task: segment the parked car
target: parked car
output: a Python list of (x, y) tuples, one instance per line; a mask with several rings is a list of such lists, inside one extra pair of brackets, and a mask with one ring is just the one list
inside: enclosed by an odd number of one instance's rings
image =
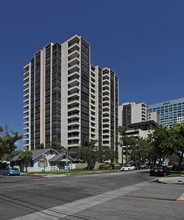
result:
[(169, 169), (166, 165), (165, 167), (160, 165), (154, 165), (150, 170), (150, 175), (153, 176), (153, 175), (156, 176), (154, 175), (158, 176), (156, 175), (160, 176), (169, 175), (170, 173), (170, 167)]
[(136, 166), (126, 165), (122, 167), (121, 166), (121, 171), (126, 171), (133, 170), (137, 169), (134, 167)]
[(146, 169), (147, 167), (147, 165), (145, 164), (141, 164), (140, 167), (140, 169)]
[[(172, 167), (173, 172), (174, 171), (178, 171), (179, 167), (178, 165), (174, 164)], [(181, 171), (183, 171), (184, 169), (184, 164), (181, 164)]]
[(16, 168), (6, 168), (1, 171), (1, 175), (9, 175), (7, 176), (14, 175), (20, 175), (20, 171)]
[(135, 170), (140, 170), (140, 165), (135, 165)]

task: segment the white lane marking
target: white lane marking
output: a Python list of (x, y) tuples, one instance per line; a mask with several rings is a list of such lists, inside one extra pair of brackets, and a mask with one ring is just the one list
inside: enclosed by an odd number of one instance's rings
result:
[(18, 217), (11, 220), (43, 220), (56, 220), (60, 218), (63, 218), (81, 211), (94, 206), (110, 200), (115, 198), (126, 194), (136, 190), (140, 187), (144, 186), (148, 182), (144, 182), (130, 186), (120, 188), (116, 190), (110, 191), (105, 193), (79, 200), (59, 206), (54, 207), (36, 212), (20, 217)]
[(177, 201), (184, 201), (184, 193), (176, 200)]

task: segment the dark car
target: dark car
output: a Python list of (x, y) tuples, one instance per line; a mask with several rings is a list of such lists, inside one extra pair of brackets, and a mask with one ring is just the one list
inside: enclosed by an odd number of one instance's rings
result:
[(154, 175), (159, 176), (169, 175), (170, 173), (170, 169), (168, 167), (159, 165), (154, 165), (150, 170), (150, 175), (153, 176), (153, 175), (156, 176)]
[[(174, 171), (178, 171), (179, 170), (179, 166), (175, 164), (172, 166), (172, 170)], [(180, 168), (182, 172), (184, 169), (184, 164), (181, 164), (181, 168)]]
[(20, 171), (16, 168), (6, 168), (1, 171), (1, 175), (9, 175), (7, 176), (14, 175), (20, 175)]

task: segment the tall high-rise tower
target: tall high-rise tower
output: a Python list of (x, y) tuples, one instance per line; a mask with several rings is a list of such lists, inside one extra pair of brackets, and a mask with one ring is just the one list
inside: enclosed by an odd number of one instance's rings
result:
[(45, 147), (50, 146), (51, 142), (56, 142), (69, 149), (75, 147), (79, 147), (84, 140), (98, 140), (98, 145), (105, 145), (117, 150), (118, 134), (118, 78), (110, 68), (102, 68), (90, 64), (90, 45), (80, 36), (76, 35), (60, 45), (59, 43), (53, 44), (51, 43), (35, 54), (30, 63), (25, 66), (24, 79), (24, 93), (25, 135), (25, 146), (31, 150), (35, 149), (36, 145), (43, 143)]

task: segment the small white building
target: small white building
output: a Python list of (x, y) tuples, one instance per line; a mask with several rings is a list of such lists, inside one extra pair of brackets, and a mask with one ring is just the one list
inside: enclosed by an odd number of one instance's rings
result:
[[(70, 170), (75, 168), (75, 165), (72, 165), (72, 162), (75, 160), (66, 153), (65, 154), (61, 154), (55, 150), (50, 148), (48, 149), (42, 149), (31, 151), (32, 153), (32, 161), (29, 162), (27, 167), (27, 171), (30, 172), (38, 172), (47, 171), (45, 172), (52, 171), (65, 171)], [(26, 167), (24, 163), (20, 160), (18, 155), (11, 159), (11, 166), (17, 167), (22, 171), (26, 171)]]

